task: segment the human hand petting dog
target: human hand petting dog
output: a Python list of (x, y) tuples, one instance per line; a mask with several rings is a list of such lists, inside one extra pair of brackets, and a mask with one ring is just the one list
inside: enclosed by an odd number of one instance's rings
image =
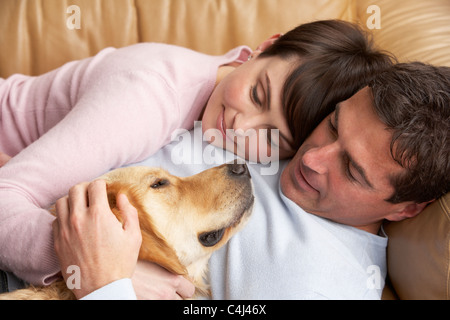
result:
[(119, 222), (110, 209), (108, 202), (106, 190), (106, 183), (101, 180), (90, 183), (84, 183), (71, 188), (68, 196), (60, 199), (56, 202), (57, 219), (53, 222), (55, 249), (59, 259), (63, 276), (66, 281), (70, 274), (64, 272), (70, 264), (80, 267), (80, 288), (72, 290), (76, 297), (78, 299), (116, 280), (132, 277), (136, 264), (142, 239), (138, 218), (137, 211), (129, 202), (125, 195), (117, 195), (117, 205), (122, 215), (123, 224)]
[[(118, 221), (109, 208), (106, 191), (106, 184), (101, 181), (96, 181), (90, 184), (84, 183), (73, 187), (67, 196), (58, 200), (56, 204), (57, 219), (53, 222), (55, 248), (62, 270), (67, 270), (67, 266), (74, 265), (80, 266), (81, 288), (72, 290), (78, 299), (103, 286), (116, 280), (124, 278), (131, 278), (138, 299), (165, 299), (170, 300), (191, 298), (195, 292), (195, 286), (182, 276), (173, 274), (156, 264), (146, 261), (139, 261), (135, 266), (142, 238), (136, 209), (128, 201), (126, 195), (119, 195), (117, 199), (117, 205), (123, 217), (123, 225)], [(0, 168), (10, 160), (10, 156), (0, 151)], [(62, 272), (65, 282), (70, 274)]]
[[(111, 211), (107, 200), (106, 185), (104, 181), (96, 181), (90, 184), (84, 183), (76, 186), (71, 189), (68, 196), (56, 201), (57, 218), (53, 224), (54, 232), (55, 249), (63, 271), (70, 265), (76, 265), (80, 267), (81, 279), (81, 288), (72, 290), (78, 299), (103, 286), (116, 280), (124, 278), (131, 278), (138, 299), (179, 299), (192, 297), (195, 291), (195, 286), (189, 281), (181, 276), (173, 274), (156, 264), (146, 261), (139, 261), (136, 268), (136, 263), (142, 239), (136, 210), (129, 202), (125, 195), (117, 195), (117, 205), (122, 215), (123, 226), (117, 219)], [(62, 272), (66, 282), (69, 275)]]

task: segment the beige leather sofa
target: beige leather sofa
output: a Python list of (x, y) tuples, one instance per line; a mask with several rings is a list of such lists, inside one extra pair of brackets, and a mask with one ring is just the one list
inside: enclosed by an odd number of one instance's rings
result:
[[(0, 8), (0, 77), (6, 77), (14, 73), (38, 75), (57, 67), (68, 61), (90, 56), (107, 46), (119, 47), (146, 41), (172, 43), (210, 54), (221, 54), (238, 45), (245, 44), (254, 47), (273, 34), (286, 31), (302, 23), (314, 20), (337, 18), (359, 23), (372, 33), (377, 44), (382, 48), (395, 54), (400, 61), (419, 60), (439, 65), (450, 66), (450, 0), (213, 0), (1, 0)], [(391, 285), (385, 289), (384, 298), (417, 299), (450, 299), (450, 193), (426, 208), (417, 218), (397, 223), (387, 224), (386, 231), (389, 236), (388, 255), (388, 274)]]

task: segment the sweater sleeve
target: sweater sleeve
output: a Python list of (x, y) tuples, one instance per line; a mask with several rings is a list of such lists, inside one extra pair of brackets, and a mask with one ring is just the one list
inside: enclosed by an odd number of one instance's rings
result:
[(45, 122), (48, 110), (67, 105), (73, 106), (67, 114), (53, 126), (38, 139), (26, 147), (0, 170), (0, 269), (13, 272), (20, 278), (33, 284), (49, 284), (59, 271), (59, 265), (53, 248), (52, 225), (53, 218), (46, 209), (59, 198), (67, 194), (69, 188), (78, 183), (91, 180), (114, 168), (140, 161), (150, 156), (170, 141), (172, 132), (178, 128), (191, 129), (193, 120), (197, 119), (213, 88), (218, 66), (250, 54), (247, 47), (238, 48), (221, 57), (210, 57), (172, 46), (143, 43), (117, 50), (106, 49), (92, 60), (85, 60), (81, 66), (75, 63), (66, 67), (67, 75), (47, 76), (43, 87), (49, 90), (36, 90), (34, 96), (15, 95), (23, 106), (35, 104), (39, 101), (45, 106), (45, 112), (37, 114), (24, 112), (16, 117), (12, 122), (39, 124)]
[(93, 79), (89, 88), (63, 120), (58, 123), (38, 140), (31, 144), (0, 169), (0, 269), (11, 271), (24, 280), (33, 284), (48, 284), (59, 271), (59, 264), (53, 248), (52, 225), (53, 218), (46, 209), (60, 197), (66, 194), (71, 186), (80, 182), (92, 180), (111, 169), (142, 160), (155, 152), (170, 140), (170, 134), (180, 123), (177, 101), (172, 88), (157, 74), (151, 74), (138, 71), (131, 71), (100, 79)]

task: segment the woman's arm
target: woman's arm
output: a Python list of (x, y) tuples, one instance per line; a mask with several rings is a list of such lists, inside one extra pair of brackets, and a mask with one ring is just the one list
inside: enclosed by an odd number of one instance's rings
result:
[[(170, 140), (170, 132), (178, 125), (179, 115), (173, 101), (172, 91), (168, 89), (159, 77), (153, 78), (146, 75), (129, 73), (123, 76), (117, 75), (92, 84), (90, 88), (80, 99), (72, 110), (57, 124), (45, 134), (14, 157), (0, 170), (0, 269), (14, 272), (19, 278), (36, 285), (51, 283), (60, 269), (58, 261), (53, 249), (52, 230), (51, 226), (54, 218), (46, 209), (59, 198), (65, 195), (72, 186), (82, 181), (91, 181), (111, 169), (142, 160), (154, 153)], [(148, 83), (153, 90), (148, 90)], [(137, 85), (146, 83), (145, 87)]]
[(1, 167), (7, 163), (11, 158), (10, 156), (0, 151), (0, 167)]
[[(82, 224), (78, 226), (83, 230), (81, 234), (77, 232), (67, 232), (67, 229), (75, 229), (70, 223), (61, 224), (61, 218), (53, 221), (53, 232), (59, 261), (62, 266), (67, 266), (74, 261), (87, 259), (79, 256), (85, 253), (88, 257), (97, 256), (103, 257), (102, 261), (94, 267), (83, 267), (83, 278), (82, 283), (88, 283), (84, 292), (79, 292), (79, 296), (83, 299), (137, 299), (158, 300), (167, 299), (171, 300), (178, 299), (186, 299), (192, 297), (195, 291), (193, 284), (182, 276), (175, 275), (154, 263), (146, 261), (138, 261), (132, 277), (132, 282), (120, 277), (117, 281), (112, 275), (116, 273), (103, 270), (107, 266), (117, 266), (117, 264), (110, 264), (109, 256), (114, 255), (118, 257), (117, 261), (126, 263), (129, 254), (133, 254), (133, 241), (127, 246), (119, 246), (125, 250), (120, 252), (116, 247), (106, 246), (105, 243), (112, 243), (116, 238), (116, 234), (109, 233), (109, 237), (103, 237), (103, 242), (86, 242), (86, 239), (93, 237), (100, 238), (94, 235), (90, 237), (87, 233), (103, 232), (105, 228), (99, 228), (99, 224), (88, 219), (84, 220), (77, 220)], [(133, 209), (126, 198), (118, 202), (121, 211), (129, 215), (133, 224), (140, 222), (134, 220)], [(89, 282), (90, 278), (96, 277), (99, 270), (108, 275), (109, 279), (105, 280), (106, 285), (96, 290), (92, 289), (98, 286), (93, 282)], [(70, 209), (64, 205), (65, 197), (59, 200), (57, 215), (67, 217)], [(0, 151), (0, 167), (7, 163), (12, 157)], [(128, 233), (128, 238), (139, 239), (139, 229), (131, 228)], [(73, 249), (75, 240), (79, 242), (85, 249), (77, 251)], [(104, 247), (111, 248), (112, 252), (107, 253)], [(103, 197), (101, 192), (96, 195), (90, 197)], [(106, 215), (102, 218), (110, 218), (105, 207)], [(90, 231), (86, 231), (86, 227), (91, 227)], [(65, 279), (67, 281), (67, 274), (63, 273)], [(109, 224), (100, 223), (101, 227)], [(93, 225), (97, 228), (92, 229)], [(65, 234), (66, 238), (61, 235)], [(137, 297), (135, 292), (136, 287)]]

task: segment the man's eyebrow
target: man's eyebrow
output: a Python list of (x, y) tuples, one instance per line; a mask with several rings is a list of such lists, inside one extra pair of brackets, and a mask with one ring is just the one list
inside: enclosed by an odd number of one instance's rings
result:
[(349, 165), (350, 167), (350, 165), (355, 168), (355, 169), (361, 176), (366, 184), (372, 189), (374, 189), (373, 185), (372, 184), (367, 177), (366, 173), (363, 167), (361, 166), (356, 162), (354, 160), (346, 151), (345, 153), (345, 157), (347, 157)]
[[(348, 164), (355, 168), (355, 169), (361, 176), (366, 184), (372, 189), (374, 189), (373, 185), (369, 180), (363, 167), (357, 163), (351, 155), (346, 151), (344, 151), (344, 157), (348, 160)], [(341, 109), (341, 105), (342, 104), (338, 103), (335, 108), (335, 124), (336, 132), (339, 132), (339, 116)]]
[(341, 104), (339, 103), (337, 103), (335, 109), (335, 124), (336, 132), (339, 132), (338, 129), (339, 128), (338, 125), (339, 122), (338, 122), (340, 110)]

